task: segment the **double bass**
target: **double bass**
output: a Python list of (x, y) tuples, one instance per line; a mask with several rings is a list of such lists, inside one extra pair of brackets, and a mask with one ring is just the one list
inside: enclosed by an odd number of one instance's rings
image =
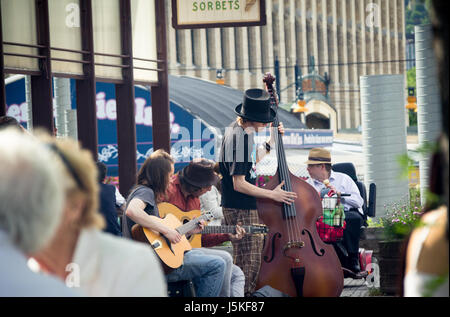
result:
[[(269, 232), (266, 236), (259, 275), (256, 289), (268, 285), (292, 297), (332, 297), (341, 295), (343, 287), (343, 273), (339, 259), (333, 247), (324, 243), (319, 237), (316, 227), (316, 221), (322, 214), (322, 207), (319, 195), (315, 189), (306, 182), (290, 173), (288, 168), (281, 134), (278, 132), (275, 144), (277, 152), (278, 169), (274, 177), (267, 183), (265, 188), (272, 190), (283, 181), (285, 182), (283, 189), (298, 194), (293, 204), (289, 205), (268, 199), (257, 199), (257, 206), (258, 214), (263, 223), (269, 227)], [(263, 80), (271, 97), (272, 107), (277, 111), (278, 103), (273, 86), (275, 78), (268, 72)], [(273, 123), (274, 130), (279, 126), (278, 114)]]

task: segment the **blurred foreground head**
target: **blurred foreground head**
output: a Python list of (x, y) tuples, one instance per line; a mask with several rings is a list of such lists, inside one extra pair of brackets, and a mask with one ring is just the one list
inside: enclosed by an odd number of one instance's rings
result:
[(98, 211), (99, 196), (98, 174), (98, 170), (91, 154), (88, 150), (81, 148), (79, 142), (69, 138), (56, 138), (45, 135), (38, 136), (50, 150), (57, 155), (57, 159), (63, 166), (63, 172), (59, 181), (65, 188), (65, 200), (64, 211), (60, 229), (63, 233), (70, 229), (78, 231), (84, 228), (93, 228), (102, 229), (105, 225), (103, 217)]
[(14, 129), (10, 128), (0, 131), (0, 231), (4, 232), (15, 246), (25, 253), (31, 253), (43, 248), (55, 232), (57, 226), (60, 222), (65, 198), (66, 189), (61, 180), (63, 168), (55, 154), (35, 138), (30, 135), (21, 133)]

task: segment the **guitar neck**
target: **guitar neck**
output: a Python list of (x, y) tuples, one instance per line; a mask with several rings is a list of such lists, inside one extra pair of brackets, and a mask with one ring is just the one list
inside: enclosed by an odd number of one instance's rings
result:
[[(236, 228), (235, 226), (225, 225), (223, 226), (205, 226), (202, 232), (202, 234), (211, 234), (226, 233), (230, 233), (235, 234), (236, 232)], [(247, 228), (244, 227), (246, 231), (247, 231)]]
[[(236, 232), (236, 226), (230, 225), (224, 225), (222, 226), (205, 226), (202, 232), (200, 233), (205, 234), (209, 234), (228, 233), (235, 234)], [(246, 233), (251, 234), (254, 230), (252, 226), (241, 226), (245, 231)]]
[(186, 224), (185, 224), (175, 229), (182, 235), (184, 235), (192, 230), (196, 228), (201, 220), (206, 220), (204, 221), (210, 220), (211, 216), (212, 215), (206, 214), (187, 222)]

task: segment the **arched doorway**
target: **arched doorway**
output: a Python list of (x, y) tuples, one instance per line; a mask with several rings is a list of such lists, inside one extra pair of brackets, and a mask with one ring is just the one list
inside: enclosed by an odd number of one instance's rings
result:
[(306, 115), (306, 124), (308, 128), (313, 129), (330, 129), (330, 119), (323, 115), (324, 114), (319, 113), (315, 112), (317, 113), (313, 113)]

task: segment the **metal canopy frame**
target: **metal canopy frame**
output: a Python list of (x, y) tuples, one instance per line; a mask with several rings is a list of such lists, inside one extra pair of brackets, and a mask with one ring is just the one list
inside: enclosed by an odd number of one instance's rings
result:
[[(52, 135), (54, 130), (52, 91), (52, 77), (75, 78), (76, 88), (78, 136), (83, 147), (87, 149), (92, 153), (94, 160), (97, 160), (98, 152), (96, 106), (96, 81), (114, 83), (116, 88), (117, 112), (117, 125), (120, 189), (121, 193), (126, 195), (135, 182), (137, 168), (136, 151), (136, 137), (134, 95), (134, 85), (139, 84), (151, 86), (152, 97), (153, 127), (154, 149), (162, 148), (170, 152), (170, 131), (166, 34), (165, 1), (155, 0), (155, 13), (157, 36), (157, 60), (133, 58), (133, 50), (131, 16), (131, 0), (119, 0), (120, 10), (121, 54), (111, 54), (94, 52), (92, 4), (92, 0), (80, 0), (80, 24), (82, 39), (81, 50), (64, 49), (50, 46), (50, 33), (48, 0), (35, 0), (36, 28), (37, 41), (36, 45), (3, 41), (2, 18), (2, 9), (0, 4), (0, 70), (3, 80), (0, 81), (0, 116), (6, 115), (5, 74), (23, 74), (31, 76), (31, 90), (33, 109), (33, 126), (46, 128)], [(11, 56), (33, 58), (38, 59), (39, 70), (18, 69), (5, 67), (4, 56)], [(84, 75), (52, 72), (51, 65), (52, 61), (71, 63), (82, 63)], [(101, 78), (95, 75), (95, 66), (119, 67), (122, 71), (122, 79)], [(134, 81), (133, 69), (157, 71), (158, 75), (158, 82)], [(4, 52), (4, 45), (37, 48), (38, 54), (23, 54)], [(51, 56), (52, 50), (57, 51), (80, 54), (83, 58), (79, 61), (69, 57), (65, 58)], [(104, 56), (122, 59), (120, 64), (95, 63), (95, 56)], [(157, 68), (134, 67), (133, 60), (139, 60), (147, 62), (156, 62)]]

